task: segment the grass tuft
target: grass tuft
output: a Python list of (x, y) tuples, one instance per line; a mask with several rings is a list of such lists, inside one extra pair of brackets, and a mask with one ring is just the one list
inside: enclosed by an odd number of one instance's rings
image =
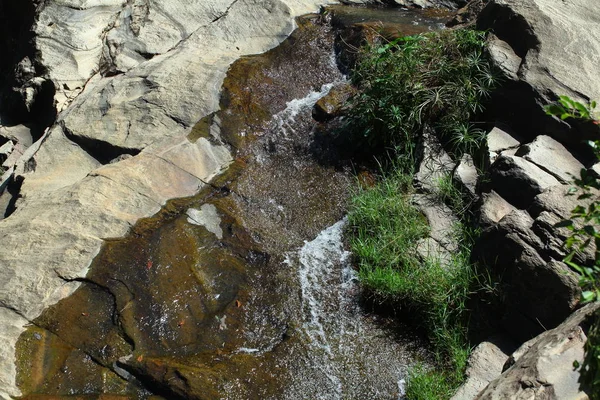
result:
[(395, 306), (415, 315), (430, 342), (435, 359), (434, 370), (418, 366), (411, 371), (407, 387), (407, 399), (439, 400), (450, 397), (463, 380), (470, 348), (467, 336), (468, 311), (466, 304), (477, 276), (470, 262), (470, 249), (478, 233), (470, 223), (469, 206), (449, 175), (442, 178), (436, 195), (439, 201), (447, 204), (462, 221), (455, 230), (462, 248), (453, 255), (450, 263), (432, 259), (420, 259), (416, 252), (419, 241), (427, 237), (429, 230), (426, 219), (410, 202), (417, 145), (424, 128), (432, 127), (458, 160), (465, 153), (475, 155), (486, 135), (472, 121), (483, 109), (483, 102), (498, 83), (497, 74), (485, 56), (485, 33), (472, 30), (449, 30), (401, 38), (383, 45), (367, 46), (362, 50), (352, 78), (360, 93), (353, 97), (347, 117), (346, 132), (353, 146), (363, 152), (390, 151), (397, 163), (372, 187), (358, 189), (352, 200), (349, 215), (349, 242), (357, 263), (362, 284), (377, 301)]
[[(439, 261), (433, 259), (422, 261), (416, 255), (416, 248), (420, 239), (427, 237), (429, 229), (425, 218), (410, 202), (412, 175), (396, 170), (382, 177), (379, 183), (372, 187), (359, 189), (353, 198), (349, 215), (350, 245), (358, 263), (359, 277), (365, 289), (378, 300), (398, 307), (419, 316), (421, 325), (432, 345), (437, 363), (442, 369), (434, 371), (419, 369), (424, 375), (414, 372), (408, 384), (409, 398), (423, 399), (444, 397), (422, 397), (420, 387), (424, 385), (438, 388), (445, 387), (444, 393), (454, 390), (462, 381), (469, 350), (466, 326), (466, 303), (475, 274), (469, 262), (469, 245), (468, 238), (462, 238), (465, 248), (453, 256), (451, 264), (443, 267)], [(461, 234), (467, 230), (462, 227), (456, 231)], [(434, 377), (437, 381), (427, 382)]]
[(414, 155), (417, 136), (425, 125), (433, 126), (450, 144), (456, 154), (471, 153), (479, 147), (484, 136), (483, 131), (474, 127), (469, 121), (483, 109), (483, 103), (497, 84), (499, 76), (484, 55), (485, 33), (473, 30), (449, 30), (440, 32), (403, 37), (383, 45), (367, 46), (361, 51), (358, 63), (352, 75), (353, 81), (361, 93), (353, 98), (347, 126), (352, 133), (352, 140), (359, 149), (369, 146), (373, 148), (400, 148), (402, 154)]

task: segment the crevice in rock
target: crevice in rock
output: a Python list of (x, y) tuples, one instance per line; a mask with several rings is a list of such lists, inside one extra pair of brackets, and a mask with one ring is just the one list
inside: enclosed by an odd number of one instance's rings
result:
[(54, 96), (55, 90), (53, 82), (41, 78), (47, 73), (46, 68), (41, 64), (39, 55), (35, 47), (33, 26), (36, 22), (36, 16), (38, 9), (44, 5), (42, 0), (16, 2), (12, 1), (0, 2), (0, 53), (3, 57), (0, 61), (0, 123), (6, 125), (16, 125), (26, 123), (32, 125), (32, 132), (34, 140), (40, 137), (44, 130), (56, 120), (56, 110), (54, 106)]
[(223, 18), (227, 16), (230, 10), (238, 1), (239, 0), (233, 0), (223, 13), (222, 13), (216, 17), (210, 22), (213, 23), (214, 23)]
[(229, 6), (228, 6), (224, 12), (217, 16), (209, 23), (205, 25), (200, 26), (177, 42), (175, 45), (170, 48), (162, 54), (166, 54), (172, 51), (178, 47), (187, 40), (198, 31), (207, 27), (211, 24), (216, 22), (223, 18), (223, 17), (227, 16), (230, 10), (239, 0), (233, 0)]
[(148, 391), (166, 399), (179, 400), (187, 400), (189, 397), (182, 396), (169, 388), (166, 384), (162, 384), (146, 374), (140, 369), (133, 366), (125, 362), (117, 361), (117, 366), (129, 373)]
[(136, 52), (136, 53), (143, 57), (147, 61), (152, 59), (153, 58), (159, 54), (154, 53), (139, 51)]
[(170, 160), (166, 159), (163, 157), (159, 155), (155, 154), (152, 155), (165, 162), (183, 172), (188, 175), (193, 177), (193, 178), (197, 179), (201, 182), (206, 185), (210, 185), (209, 184), (206, 180), (202, 179), (199, 177), (184, 169)]
[[(135, 341), (132, 336), (128, 333), (119, 321), (120, 315), (120, 311), (118, 305), (118, 299), (116, 294), (107, 286), (92, 279), (86, 277), (80, 278), (68, 278), (63, 276), (57, 271), (55, 271), (56, 275), (62, 280), (66, 282), (76, 282), (89, 285), (108, 295), (112, 300), (112, 324), (118, 331), (123, 340), (131, 346), (132, 352), (135, 348)], [(121, 280), (110, 278), (113, 280), (122, 284), (130, 295), (135, 299), (135, 296), (128, 286)], [(75, 347), (84, 352), (93, 358), (95, 357), (93, 354), (61, 338), (64, 341), (70, 345)], [(111, 366), (105, 365), (101, 361), (94, 359), (98, 364), (112, 370)], [(47, 330), (46, 327), (40, 327)]]
[(487, 30), (491, 29), (499, 39), (509, 44), (517, 56), (523, 59), (530, 50), (538, 48), (540, 43), (528, 22), (520, 15), (515, 14), (509, 5), (501, 5), (491, 1), (483, 10), (478, 18), (477, 25), (477, 29), (483, 30)]
[(12, 181), (7, 187), (5, 192), (2, 196), (11, 196), (3, 216), (5, 219), (11, 216), (15, 212), (17, 208), (16, 203), (21, 197), (20, 192), (23, 181), (23, 177), (17, 177), (15, 176)]
[(103, 165), (105, 165), (118, 158), (126, 155), (135, 156), (140, 153), (141, 149), (131, 148), (127, 148), (116, 146), (108, 142), (97, 139), (86, 137), (78, 136), (68, 129), (62, 120), (60, 124), (66, 137), (76, 144), (93, 158)]

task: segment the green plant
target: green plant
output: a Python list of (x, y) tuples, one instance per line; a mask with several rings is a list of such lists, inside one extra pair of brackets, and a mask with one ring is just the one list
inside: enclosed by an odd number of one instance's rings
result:
[(466, 211), (466, 204), (465, 204), (462, 192), (456, 186), (454, 182), (452, 173), (446, 173), (439, 178), (436, 187), (436, 195), (440, 202), (447, 204), (457, 215), (463, 215)]
[(460, 236), (461, 249), (453, 255), (450, 262), (433, 259), (422, 259), (417, 256), (417, 245), (429, 234), (426, 219), (411, 203), (413, 172), (419, 136), (426, 127), (432, 127), (451, 148), (455, 156), (478, 151), (486, 134), (471, 121), (483, 108), (483, 103), (499, 80), (484, 53), (485, 33), (472, 30), (448, 30), (435, 33), (403, 37), (389, 43), (363, 48), (352, 78), (360, 93), (353, 97), (347, 117), (347, 129), (355, 146), (361, 149), (392, 149), (396, 162), (375, 186), (359, 189), (352, 199), (349, 215), (348, 239), (357, 263), (362, 284), (377, 301), (406, 310), (417, 316), (421, 327), (429, 339), (436, 361), (433, 369), (417, 367), (411, 372), (407, 387), (407, 398), (412, 399), (448, 399), (463, 380), (470, 348), (467, 338), (467, 301), (476, 277), (470, 261), (470, 250), (477, 231), (469, 228), (470, 217), (461, 192), (454, 186), (451, 174), (440, 179), (438, 198), (449, 205), (465, 222), (457, 225), (456, 234)]
[[(452, 259), (449, 265), (442, 265), (438, 259), (421, 260), (417, 255), (416, 249), (420, 240), (428, 235), (429, 230), (425, 217), (411, 204), (412, 184), (412, 174), (396, 167), (392, 172), (385, 174), (375, 186), (359, 189), (352, 199), (349, 215), (349, 242), (359, 268), (359, 278), (366, 289), (378, 301), (392, 305), (419, 316), (420, 325), (431, 342), (438, 368), (434, 370), (416, 369), (411, 373), (407, 388), (408, 399), (436, 399), (448, 397), (462, 381), (470, 348), (466, 335), (466, 305), (474, 275), (469, 259), (471, 237), (465, 236), (459, 240), (463, 247)], [(470, 231), (461, 226), (456, 232), (462, 234)], [(449, 193), (457, 194), (456, 189), (448, 189)]]
[(485, 33), (473, 30), (449, 30), (440, 32), (403, 37), (383, 45), (368, 46), (362, 50), (357, 66), (352, 75), (353, 81), (359, 89), (359, 94), (353, 98), (348, 120), (348, 126), (353, 134), (353, 139), (357, 146), (387, 147), (396, 148), (409, 158), (413, 155), (417, 136), (426, 124), (434, 127), (451, 145), (456, 153), (471, 152), (479, 146), (484, 136), (483, 131), (474, 127), (469, 121), (483, 109), (483, 103), (498, 82), (497, 75), (484, 54)]
[(545, 110), (547, 114), (558, 117), (563, 120), (570, 118), (586, 120), (596, 120), (594, 117), (594, 110), (597, 105), (595, 101), (591, 101), (587, 105), (576, 101), (567, 96), (559, 96), (559, 102), (545, 106)]

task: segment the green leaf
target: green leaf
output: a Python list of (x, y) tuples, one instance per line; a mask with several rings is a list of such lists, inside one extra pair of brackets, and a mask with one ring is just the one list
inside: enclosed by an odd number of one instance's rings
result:
[(583, 118), (589, 118), (589, 112), (587, 108), (582, 104), (578, 102), (574, 102), (573, 104), (575, 108), (576, 109), (577, 109)]
[(561, 95), (563, 96), (559, 96), (559, 101), (564, 107), (569, 109), (573, 108), (574, 102), (572, 99), (567, 96)]
[(583, 291), (582, 294), (582, 298), (584, 303), (587, 303), (592, 301), (595, 300), (596, 296), (596, 293), (592, 291)]
[(581, 205), (577, 205), (572, 211), (572, 214), (582, 215), (586, 213), (586, 209)]
[(554, 224), (555, 229), (556, 228), (560, 228), (564, 227), (573, 228), (573, 221), (571, 220), (564, 220)]
[(545, 110), (546, 114), (555, 116), (559, 116), (567, 112), (566, 111), (562, 106), (561, 106), (557, 104), (546, 105)]

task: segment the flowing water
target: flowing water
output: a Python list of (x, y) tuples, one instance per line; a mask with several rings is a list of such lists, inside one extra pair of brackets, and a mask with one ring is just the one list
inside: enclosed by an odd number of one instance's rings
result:
[[(18, 354), (19, 385), (26, 397), (59, 399), (73, 394), (81, 398), (97, 398), (102, 394), (120, 398), (217, 399), (402, 399), (408, 365), (422, 355), (421, 346), (396, 319), (375, 315), (363, 306), (360, 286), (343, 242), (344, 220), (355, 167), (347, 160), (331, 134), (339, 122), (318, 123), (311, 118), (314, 103), (348, 81), (338, 68), (336, 35), (342, 20), (355, 18), (355, 9), (343, 8), (330, 10), (338, 19), (334, 29), (323, 15), (300, 18), (298, 30), (276, 50), (235, 62), (223, 86), (222, 110), (201, 120), (188, 137), (192, 141), (202, 137), (229, 143), (237, 158), (229, 170), (192, 198), (173, 200), (154, 217), (140, 221), (126, 238), (107, 242), (80, 288), (70, 297), (49, 308), (20, 339)], [(426, 29), (439, 23), (434, 17), (401, 11), (411, 21), (406, 29)], [(359, 8), (363, 19), (369, 9)]]

